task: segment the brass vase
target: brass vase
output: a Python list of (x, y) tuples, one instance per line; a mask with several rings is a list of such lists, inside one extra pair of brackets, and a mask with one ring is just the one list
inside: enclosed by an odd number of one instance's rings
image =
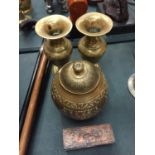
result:
[(88, 60), (94, 63), (96, 63), (99, 59), (105, 52), (107, 45), (105, 40), (101, 36), (105, 35), (106, 34), (112, 29), (113, 25), (111, 18), (101, 13), (95, 12), (89, 12), (91, 13), (87, 13), (77, 19), (76, 24), (77, 29), (83, 34), (86, 35), (82, 38), (81, 38), (78, 44), (78, 47), (79, 51), (84, 59)]
[(69, 117), (76, 120), (83, 120), (88, 119), (93, 117), (99, 113), (103, 107), (107, 96), (107, 83), (103, 73), (98, 65), (92, 63), (87, 61), (82, 60), (80, 61), (76, 61), (70, 62), (66, 64), (56, 73), (52, 82), (51, 90), (51, 94), (54, 101), (59, 110)]
[(72, 48), (71, 41), (64, 37), (71, 31), (72, 27), (72, 22), (67, 17), (60, 15), (52, 15), (43, 18), (38, 21), (35, 27), (35, 30), (38, 35), (43, 38), (44, 38), (44, 45), (43, 50), (49, 60), (52, 61), (53, 65), (53, 73), (57, 72), (60, 67), (68, 61), (70, 56), (72, 52)]

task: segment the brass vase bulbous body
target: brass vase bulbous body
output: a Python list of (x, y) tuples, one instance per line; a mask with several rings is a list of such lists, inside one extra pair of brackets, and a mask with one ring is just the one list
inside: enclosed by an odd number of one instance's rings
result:
[(85, 35), (83, 38), (81, 38), (78, 44), (78, 47), (79, 51), (83, 57), (83, 58), (92, 62), (96, 63), (99, 59), (105, 52), (107, 46), (106, 42), (101, 36), (105, 35), (106, 34), (112, 29), (113, 23), (110, 17), (107, 16), (103, 14), (95, 12), (89, 12), (91, 13), (87, 13), (80, 17), (76, 22), (76, 27), (81, 33)]
[(105, 102), (107, 95), (107, 83), (103, 74), (98, 66), (91, 63), (83, 60), (84, 61), (76, 61), (70, 62), (66, 64), (56, 73), (52, 82), (51, 91), (51, 95), (55, 103), (59, 110), (69, 117), (76, 120), (83, 120), (88, 119), (95, 116), (96, 115), (100, 112)]
[(105, 41), (99, 37), (93, 37), (85, 36), (82, 38), (81, 39), (78, 45), (78, 48), (83, 58), (90, 61), (94, 63), (97, 63), (100, 58), (104, 53), (106, 49), (107, 45)]
[(45, 40), (44, 45), (44, 51), (48, 59), (52, 61), (53, 62), (55, 63), (53, 64), (60, 66), (58, 65), (62, 65), (68, 61), (70, 56), (72, 52), (72, 46), (70, 40), (69, 40), (66, 38), (59, 38), (61, 39), (53, 40)]
[(70, 56), (72, 52), (72, 45), (70, 40), (65, 37), (67, 35), (68, 35), (72, 28), (72, 22), (67, 17), (60, 15), (50, 15), (39, 20), (36, 25), (35, 28), (36, 33), (41, 37), (44, 38), (44, 52), (49, 60), (52, 61), (53, 64), (59, 68), (68, 61)]

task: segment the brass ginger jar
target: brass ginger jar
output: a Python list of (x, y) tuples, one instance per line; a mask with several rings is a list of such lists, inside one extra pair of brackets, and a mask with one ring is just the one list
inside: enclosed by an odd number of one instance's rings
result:
[(107, 96), (107, 83), (103, 74), (99, 66), (87, 61), (82, 60), (80, 61), (76, 61), (70, 62), (66, 64), (56, 73), (52, 82), (51, 90), (51, 94), (54, 101), (59, 110), (63, 112), (66, 115), (73, 119), (80, 120), (84, 120), (93, 117), (100, 112), (105, 102), (105, 100)]

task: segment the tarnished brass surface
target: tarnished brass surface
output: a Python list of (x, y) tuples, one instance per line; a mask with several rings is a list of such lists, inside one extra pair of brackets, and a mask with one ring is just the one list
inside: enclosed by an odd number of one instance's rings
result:
[(45, 39), (44, 44), (44, 51), (48, 59), (52, 61), (55, 65), (60, 66), (67, 62), (72, 52), (72, 46), (70, 40), (64, 37), (71, 31), (72, 27), (72, 23), (67, 17), (60, 15), (52, 15), (43, 18), (38, 21), (35, 27), (35, 30), (37, 34), (41, 37)]
[(95, 37), (83, 36), (85, 37), (81, 38), (78, 44), (78, 48), (83, 58), (92, 62), (97, 63), (99, 59), (105, 52), (107, 45), (105, 41), (106, 40), (101, 39), (101, 37)]
[(100, 80), (100, 76), (101, 76), (99, 71), (96, 71), (96, 67), (93, 65), (89, 65), (91, 64), (80, 61), (76, 61), (78, 62), (70, 63), (66, 64), (61, 73), (59, 77), (59, 80), (63, 88), (68, 91), (74, 94), (85, 94), (90, 92), (97, 87), (98, 84)]
[(72, 118), (78, 120), (83, 120), (88, 119), (96, 115), (102, 108), (105, 102), (105, 101), (107, 94), (107, 83), (105, 79), (104, 75), (98, 67), (91, 63), (87, 61), (74, 61), (64, 65), (55, 75), (54, 80), (53, 78), (51, 90), (52, 97), (56, 105), (63, 113)]
[(76, 22), (76, 26), (79, 31), (85, 35), (83, 38), (81, 38), (78, 44), (78, 48), (80, 52), (84, 58), (93, 62), (97, 62), (99, 58), (103, 55), (106, 49), (106, 42), (100, 37), (106, 34), (112, 29), (113, 23), (110, 17), (107, 16), (103, 14), (95, 12), (91, 12), (85, 14), (79, 18), (78, 19)]
[(87, 13), (78, 18), (78, 20), (76, 22), (76, 26), (79, 31), (84, 34), (88, 36), (89, 36), (93, 37), (92, 36), (96, 37), (98, 36), (102, 36), (108, 33), (112, 29), (113, 23), (110, 17), (101, 13), (95, 12), (90, 12), (88, 13)]

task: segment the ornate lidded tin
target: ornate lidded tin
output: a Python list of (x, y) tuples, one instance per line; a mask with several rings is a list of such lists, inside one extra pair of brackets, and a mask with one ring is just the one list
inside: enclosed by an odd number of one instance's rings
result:
[(56, 105), (63, 113), (72, 118), (78, 120), (83, 120), (88, 119), (96, 115), (102, 108), (105, 102), (105, 101), (107, 94), (107, 83), (105, 79), (104, 75), (99, 67), (87, 61), (74, 61), (66, 64), (56, 73), (52, 82), (51, 92), (52, 96), (53, 99)]

